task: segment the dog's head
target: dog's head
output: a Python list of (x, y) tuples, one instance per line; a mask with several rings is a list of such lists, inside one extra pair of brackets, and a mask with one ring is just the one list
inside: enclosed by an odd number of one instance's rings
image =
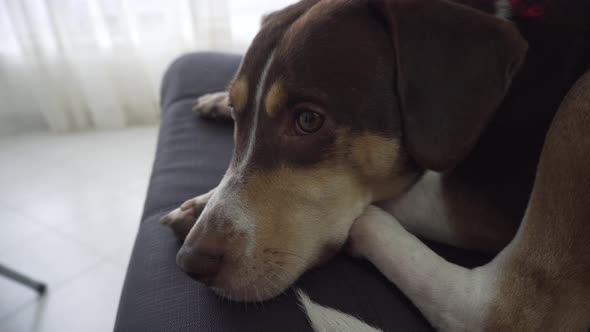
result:
[[(511, 24), (464, 7), (443, 1), (396, 0), (388, 1), (305, 0), (268, 16), (244, 58), (229, 91), (235, 125), (233, 158), (226, 174), (184, 243), (183, 260), (215, 259), (218, 268), (208, 281), (219, 294), (232, 299), (250, 301), (272, 298), (292, 284), (303, 272), (336, 252), (345, 241), (351, 224), (369, 203), (398, 196), (415, 182), (424, 169), (445, 170), (453, 167), (469, 153), (491, 115), (502, 99), (513, 75), (524, 55), (526, 44)], [(192, 254), (197, 246), (211, 252)]]

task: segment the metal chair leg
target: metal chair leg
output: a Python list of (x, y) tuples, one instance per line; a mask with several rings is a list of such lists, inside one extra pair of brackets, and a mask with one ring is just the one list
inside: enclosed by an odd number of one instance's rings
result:
[(46, 284), (32, 279), (7, 267), (0, 264), (0, 275), (3, 275), (15, 281), (31, 288), (35, 290), (40, 294), (44, 294), (46, 290)]

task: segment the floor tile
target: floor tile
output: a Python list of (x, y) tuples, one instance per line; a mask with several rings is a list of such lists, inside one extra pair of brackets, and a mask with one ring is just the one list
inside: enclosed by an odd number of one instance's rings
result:
[[(8, 205), (15, 210), (103, 254), (112, 254), (114, 248), (129, 247), (129, 243), (133, 241), (140, 219), (152, 165), (156, 140), (156, 128), (140, 128), (116, 132), (40, 138), (21, 139), (14, 144), (22, 145), (20, 150), (10, 145), (8, 151), (0, 150), (0, 159), (4, 158), (12, 163), (12, 169), (29, 174), (5, 178), (6, 187), (0, 186), (0, 202)], [(36, 164), (43, 172), (34, 172), (27, 168), (32, 164)], [(18, 153), (21, 149), (32, 151), (28, 156)], [(17, 156), (10, 160), (4, 155), (13, 153)], [(45, 153), (45, 143), (52, 154)], [(0, 149), (4, 146), (0, 143)]]
[(39, 299), (34, 291), (0, 276), (0, 331), (107, 331), (112, 329), (123, 280), (139, 224), (154, 156), (157, 136), (157, 128), (139, 128), (112, 132), (91, 132), (68, 135), (43, 135), (0, 138), (0, 263), (49, 284), (49, 295)]
[(0, 331), (5, 331), (2, 327), (2, 318), (14, 313), (24, 305), (38, 298), (36, 291), (3, 276), (0, 276)]
[(0, 200), (13, 206), (33, 205), (57, 193), (75, 193), (83, 190), (87, 192), (95, 190), (100, 191), (105, 189), (114, 192), (127, 189), (128, 184), (136, 188), (138, 183), (147, 185), (155, 151), (156, 135), (156, 128), (141, 128), (124, 131), (101, 133), (89, 133), (76, 135), (25, 137), (18, 137), (12, 141), (5, 139), (0, 141)]
[(44, 231), (47, 229), (33, 220), (7, 207), (0, 204), (0, 250), (6, 247), (8, 247), (21, 241), (26, 237), (30, 235)]
[(107, 254), (107, 258), (114, 263), (126, 269), (129, 263), (135, 241), (135, 235), (126, 242), (120, 246), (113, 249)]
[[(23, 239), (21, 243), (15, 244), (0, 251), (0, 262), (6, 266), (30, 277), (47, 283), (50, 289), (56, 287), (83, 272), (90, 267), (100, 261), (100, 256), (77, 243), (51, 231), (33, 234)], [(31, 298), (20, 290), (15, 290), (13, 283), (1, 283), (0, 288), (0, 302), (4, 312), (0, 312), (0, 318), (10, 311), (10, 307), (17, 308)]]
[(140, 220), (144, 197), (135, 197), (118, 193), (102, 192), (96, 189), (87, 192), (69, 193), (58, 193), (40, 202), (33, 208), (23, 207), (21, 212), (38, 220), (42, 223), (78, 242), (93, 249), (100, 254), (106, 254), (111, 253), (113, 248), (119, 247), (134, 239)]
[(42, 300), (32, 302), (15, 314), (0, 322), (0, 330), (14, 332), (39, 332), (72, 331), (96, 332), (112, 331), (114, 324), (118, 302), (125, 274), (125, 269), (105, 261), (79, 276), (74, 280), (53, 292), (49, 292)]

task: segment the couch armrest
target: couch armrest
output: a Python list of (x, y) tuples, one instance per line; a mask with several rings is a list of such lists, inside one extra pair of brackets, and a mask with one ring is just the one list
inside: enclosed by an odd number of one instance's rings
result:
[(176, 59), (165, 72), (160, 91), (160, 105), (163, 113), (175, 102), (186, 99), (194, 100), (203, 94), (225, 90), (228, 82), (236, 72), (240, 62), (241, 56), (233, 54), (210, 52), (199, 52), (186, 54)]

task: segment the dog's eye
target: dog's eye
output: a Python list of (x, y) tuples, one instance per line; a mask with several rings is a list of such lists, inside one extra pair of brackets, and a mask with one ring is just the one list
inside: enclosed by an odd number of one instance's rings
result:
[(313, 133), (319, 130), (323, 124), (325, 118), (320, 114), (316, 112), (310, 111), (302, 111), (298, 116), (296, 122), (296, 126), (299, 131), (304, 134), (308, 134)]

